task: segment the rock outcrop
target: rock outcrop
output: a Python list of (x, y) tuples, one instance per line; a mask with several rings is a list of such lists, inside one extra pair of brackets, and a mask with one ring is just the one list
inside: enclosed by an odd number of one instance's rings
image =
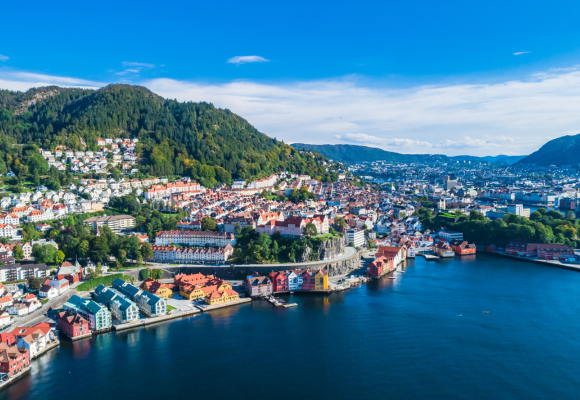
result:
[(330, 239), (319, 242), (318, 243), (314, 242), (315, 244), (314, 248), (306, 248), (301, 255), (297, 262), (301, 262), (320, 261), (332, 259), (344, 253), (345, 249), (345, 243), (344, 238), (340, 237)]

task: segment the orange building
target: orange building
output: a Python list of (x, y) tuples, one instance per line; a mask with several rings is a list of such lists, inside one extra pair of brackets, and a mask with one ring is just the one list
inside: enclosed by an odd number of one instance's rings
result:
[(451, 247), (453, 250), (458, 255), (467, 255), (476, 254), (476, 248), (475, 244), (470, 244), (469, 245), (467, 241), (454, 241), (451, 243)]

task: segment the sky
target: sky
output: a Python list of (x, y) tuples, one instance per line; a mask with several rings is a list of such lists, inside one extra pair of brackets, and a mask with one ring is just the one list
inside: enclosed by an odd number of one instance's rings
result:
[(115, 82), (142, 85), (163, 96), (182, 101), (206, 101), (239, 114), (263, 133), (289, 143), (360, 144), (403, 153), (431, 153), (453, 155), (520, 155), (532, 153), (550, 139), (580, 132), (580, 25), (577, 21), (580, 1), (424, 1), (299, 1), (287, 2), (257, 1), (163, 1), (43, 2), (31, 0), (25, 5), (11, 1), (3, 5), (2, 36), (0, 43), (0, 89), (21, 90), (50, 84), (98, 88)]

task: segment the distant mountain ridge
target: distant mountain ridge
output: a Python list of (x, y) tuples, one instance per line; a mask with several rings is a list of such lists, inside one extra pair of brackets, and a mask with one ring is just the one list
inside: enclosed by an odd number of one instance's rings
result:
[(496, 163), (503, 163), (512, 164), (517, 162), (526, 156), (510, 156), (504, 155), (480, 157), (472, 156), (458, 156), (450, 157), (445, 155), (435, 154), (405, 154), (387, 151), (378, 148), (365, 146), (340, 144), (334, 145), (327, 144), (319, 145), (313, 144), (295, 143), (290, 145), (297, 149), (303, 149), (320, 153), (328, 158), (339, 162), (354, 163), (368, 161), (381, 161), (406, 163), (421, 162), (448, 162), (453, 160), (462, 161), (474, 161)]
[(555, 165), (559, 166), (564, 165), (576, 165), (580, 164), (580, 134), (564, 136), (551, 140), (542, 146), (539, 150), (520, 160), (519, 163), (531, 163), (542, 166)]

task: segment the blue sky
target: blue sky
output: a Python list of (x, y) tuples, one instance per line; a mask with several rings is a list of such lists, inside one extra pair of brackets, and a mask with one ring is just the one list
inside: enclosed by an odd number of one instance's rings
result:
[(3, 5), (2, 40), (0, 44), (0, 88), (20, 89), (43, 84), (96, 87), (116, 82), (142, 84), (164, 96), (186, 100), (209, 101), (240, 114), (265, 133), (288, 142), (351, 143), (371, 145), (399, 152), (492, 155), (503, 153), (525, 154), (535, 150), (549, 138), (580, 132), (580, 75), (580, 26), (577, 22), (579, 2), (505, 1), (469, 2), (464, 1), (302, 2), (189, 2), (183, 1), (145, 2), (102, 1), (97, 5), (84, 2), (31, 2), (25, 7), (15, 1)]

